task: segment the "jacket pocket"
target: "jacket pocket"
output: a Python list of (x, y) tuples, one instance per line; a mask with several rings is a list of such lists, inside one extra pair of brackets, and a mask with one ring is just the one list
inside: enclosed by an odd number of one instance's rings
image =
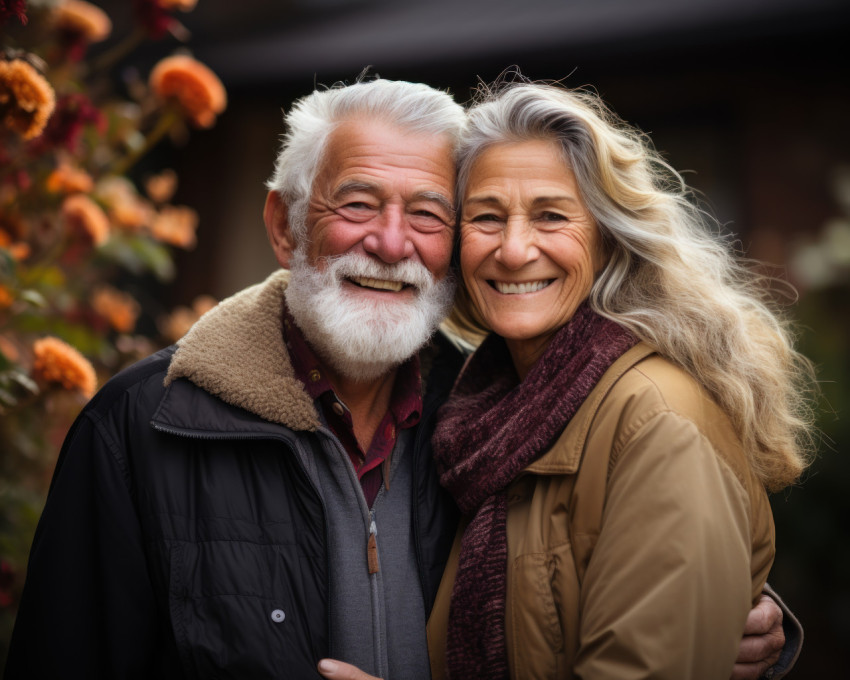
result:
[[(294, 678), (314, 674), (316, 658), (311, 653), (317, 640), (311, 640), (307, 616), (322, 617), (324, 610), (312, 611), (299, 593), (289, 592), (293, 577), (282, 554), (282, 546), (234, 540), (209, 540), (194, 542), (172, 542), (170, 552), (169, 608), (173, 631), (184, 668), (191, 676), (201, 678), (226, 677), (277, 678), (290, 673)], [(300, 566), (297, 557), (293, 566)]]
[(511, 571), (511, 596), (509, 605), (508, 632), (511, 648), (511, 676), (515, 678), (542, 679), (570, 677), (570, 667), (577, 643), (578, 619), (578, 584), (570, 544), (564, 544), (548, 551), (521, 555), (514, 560)]

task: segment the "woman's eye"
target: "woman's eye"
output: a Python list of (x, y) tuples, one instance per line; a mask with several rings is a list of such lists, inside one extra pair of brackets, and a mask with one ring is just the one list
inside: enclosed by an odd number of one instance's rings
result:
[(560, 222), (569, 221), (567, 217), (561, 214), (547, 211), (541, 214), (540, 220), (541, 219), (546, 222)]
[(487, 213), (478, 215), (472, 217), (471, 222), (491, 222), (500, 221), (501, 218), (494, 214)]

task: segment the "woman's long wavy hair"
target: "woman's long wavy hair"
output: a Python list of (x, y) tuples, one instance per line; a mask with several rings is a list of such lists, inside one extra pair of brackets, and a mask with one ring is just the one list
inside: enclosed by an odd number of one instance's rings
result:
[[(646, 135), (622, 122), (592, 91), (567, 89), (557, 85), (514, 82), (481, 88), (469, 112), (469, 126), (459, 149), (458, 196), (461, 201), (473, 165), (483, 151), (494, 144), (543, 139), (554, 141), (561, 149), (566, 163), (573, 171), (585, 204), (597, 223), (609, 258), (592, 287), (588, 302), (596, 312), (622, 325), (690, 373), (728, 414), (750, 456), (753, 468), (770, 491), (781, 489), (798, 479), (813, 455), (813, 403), (818, 392), (811, 363), (796, 350), (789, 321), (779, 312), (767, 284), (772, 283), (735, 254), (728, 239), (698, 206), (681, 176), (662, 159)], [(488, 331), (461, 284), (455, 311), (447, 326), (474, 339)]]

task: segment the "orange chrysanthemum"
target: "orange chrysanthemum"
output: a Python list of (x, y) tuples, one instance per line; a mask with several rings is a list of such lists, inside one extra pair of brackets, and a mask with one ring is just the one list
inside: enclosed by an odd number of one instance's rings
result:
[(84, 235), (96, 246), (100, 245), (106, 241), (109, 235), (109, 221), (103, 210), (90, 198), (83, 194), (74, 194), (65, 198), (61, 207), (61, 214), (68, 224), (71, 230)]
[(196, 232), (198, 221), (197, 212), (191, 208), (183, 206), (166, 206), (155, 219), (151, 228), (152, 235), (157, 239), (168, 244), (187, 249), (194, 248), (196, 241)]
[(192, 308), (199, 318), (218, 304), (218, 301), (213, 297), (209, 295), (200, 295), (192, 302)]
[(56, 8), (55, 18), (57, 27), (61, 29), (70, 31), (81, 36), (86, 42), (91, 43), (101, 42), (110, 35), (112, 28), (112, 23), (108, 15), (98, 7), (82, 0), (66, 0), (63, 4)]
[(158, 326), (165, 339), (171, 342), (177, 342), (192, 326), (201, 316), (217, 305), (217, 299), (207, 295), (202, 295), (195, 299), (191, 307), (181, 306), (176, 308), (169, 314), (159, 319)]
[(0, 248), (7, 250), (15, 261), (21, 261), (26, 259), (30, 254), (31, 250), (29, 244), (19, 241), (15, 243), (6, 231), (0, 230)]
[(128, 333), (133, 330), (140, 312), (140, 305), (132, 296), (108, 286), (103, 286), (94, 291), (91, 301), (92, 308), (101, 316), (117, 331), (121, 333)]
[(91, 363), (74, 348), (56, 337), (48, 337), (36, 341), (33, 346), (34, 358), (33, 373), (36, 378), (49, 383), (57, 383), (69, 390), (78, 390), (89, 399), (95, 392), (97, 383), (95, 371)]
[(98, 182), (95, 193), (96, 197), (106, 206), (110, 216), (115, 225), (127, 231), (134, 232), (152, 223), (155, 216), (155, 211), (152, 205), (138, 194), (132, 182), (125, 177), (112, 176), (103, 179)]
[(158, 323), (159, 330), (164, 338), (168, 341), (173, 343), (176, 342), (186, 334), (193, 324), (197, 321), (198, 317), (190, 308), (183, 306), (176, 308), (169, 314), (161, 318)]
[(8, 360), (12, 362), (18, 362), (20, 359), (20, 353), (17, 346), (17, 342), (11, 338), (0, 334), (0, 354)]
[(170, 200), (176, 191), (178, 178), (176, 172), (170, 169), (166, 169), (156, 175), (149, 177), (145, 183), (145, 189), (149, 197), (156, 203), (160, 204), (165, 203)]
[(176, 101), (191, 123), (197, 127), (210, 128), (215, 122), (216, 116), (224, 110), (227, 103), (226, 92), (219, 78), (207, 67), (193, 58), (185, 55), (175, 55), (162, 60), (155, 66), (150, 75), (149, 83), (151, 90), (158, 99), (165, 101)]
[(183, 12), (190, 12), (196, 5), (198, 0), (159, 0), (159, 4), (163, 9), (172, 10), (179, 10)]
[(0, 285), (0, 310), (9, 308), (13, 304), (14, 300), (14, 296), (12, 292), (8, 287), (4, 285)]
[(11, 129), (26, 140), (39, 136), (42, 132), (55, 107), (55, 96), (52, 86), (28, 63), (22, 60), (0, 61), (0, 121), (4, 127)]
[(87, 193), (91, 192), (94, 183), (92, 177), (85, 171), (66, 163), (61, 163), (56, 169), (51, 172), (46, 181), (46, 187), (50, 192), (57, 193), (76, 193), (80, 192)]

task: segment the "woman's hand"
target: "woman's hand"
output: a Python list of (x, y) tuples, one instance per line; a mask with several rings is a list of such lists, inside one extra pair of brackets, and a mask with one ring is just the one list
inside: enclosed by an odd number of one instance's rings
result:
[(785, 642), (785, 637), (782, 625), (783, 615), (778, 605), (767, 595), (763, 594), (757, 604), (747, 616), (743, 638), (739, 647), (739, 654), (733, 669), (731, 680), (757, 680), (771, 666), (777, 662)]
[(382, 680), (364, 672), (353, 665), (330, 659), (322, 659), (318, 664), (318, 670), (322, 676), (331, 680)]

